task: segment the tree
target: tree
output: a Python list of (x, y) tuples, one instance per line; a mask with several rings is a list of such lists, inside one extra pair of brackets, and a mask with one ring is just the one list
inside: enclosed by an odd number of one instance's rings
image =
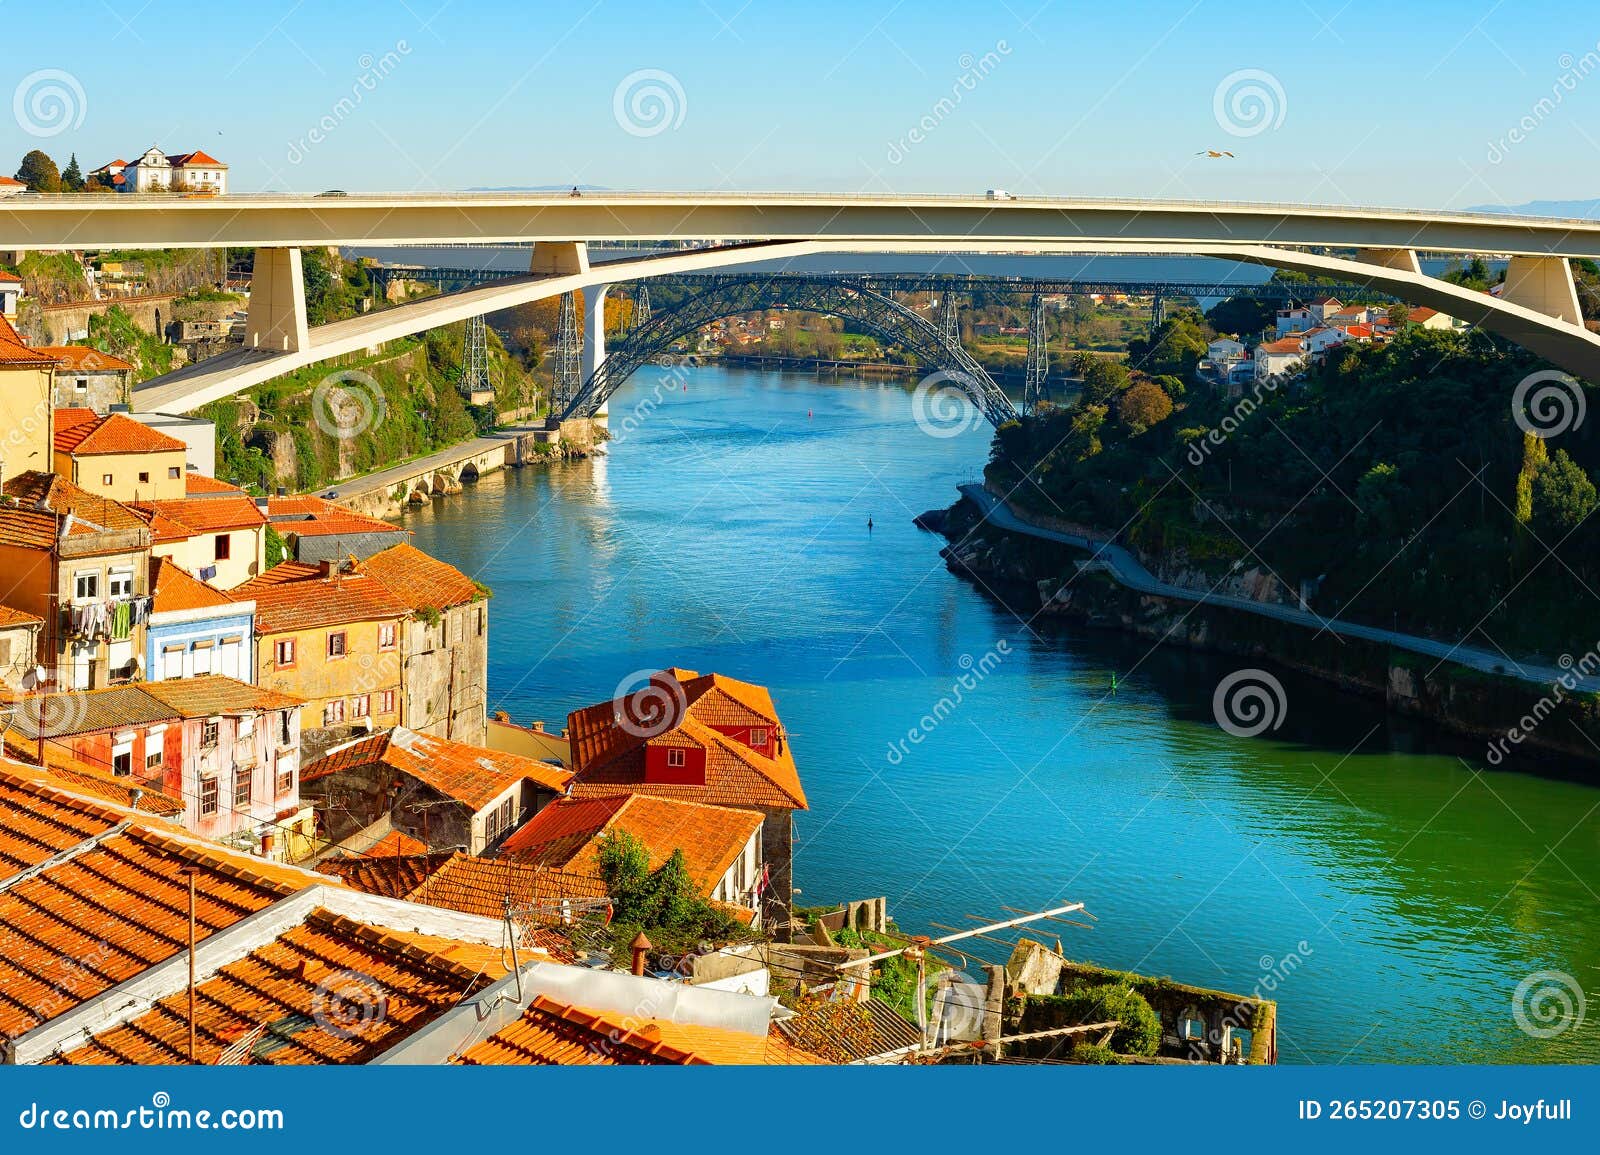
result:
[(60, 185), (63, 192), (81, 192), (86, 184), (74, 151), (70, 156), (69, 164), (60, 174)]
[(1532, 488), (1533, 526), (1548, 546), (1553, 547), (1579, 526), (1594, 510), (1598, 501), (1596, 486), (1580, 466), (1563, 450), (1558, 450), (1535, 469)]
[(1173, 410), (1172, 400), (1154, 381), (1144, 380), (1132, 385), (1120, 395), (1117, 401), (1117, 413), (1125, 425), (1137, 436), (1167, 418)]
[(1252, 292), (1231, 297), (1215, 306), (1206, 315), (1207, 320), (1218, 333), (1226, 333), (1241, 337), (1255, 335), (1272, 325), (1275, 319), (1277, 306), (1274, 301), (1257, 295)]
[(1403, 329), (1409, 322), (1411, 308), (1405, 302), (1395, 302), (1387, 309), (1387, 318), (1391, 326), (1397, 330)]
[(61, 177), (55, 162), (43, 151), (35, 149), (27, 153), (23, 158), (13, 178), (27, 185), (29, 191), (41, 193), (57, 193), (61, 191)]
[(1087, 405), (1104, 405), (1129, 385), (1130, 373), (1126, 366), (1108, 358), (1094, 358), (1092, 363), (1083, 372), (1082, 398)]

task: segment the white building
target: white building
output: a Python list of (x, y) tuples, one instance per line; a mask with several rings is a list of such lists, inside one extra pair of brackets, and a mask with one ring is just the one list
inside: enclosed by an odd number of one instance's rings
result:
[(132, 193), (178, 191), (226, 194), (228, 165), (200, 150), (169, 156), (153, 145), (131, 163), (114, 162), (95, 171), (107, 173), (118, 191)]
[(1287, 373), (1301, 366), (1308, 356), (1304, 343), (1297, 337), (1290, 337), (1271, 342), (1265, 342), (1257, 346), (1254, 357), (1255, 375), (1258, 380)]

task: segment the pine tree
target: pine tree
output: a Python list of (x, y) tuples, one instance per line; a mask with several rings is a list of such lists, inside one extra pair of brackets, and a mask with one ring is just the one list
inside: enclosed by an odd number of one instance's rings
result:
[(60, 175), (61, 190), (68, 192), (81, 192), (86, 185), (74, 151), (70, 156), (69, 163)]

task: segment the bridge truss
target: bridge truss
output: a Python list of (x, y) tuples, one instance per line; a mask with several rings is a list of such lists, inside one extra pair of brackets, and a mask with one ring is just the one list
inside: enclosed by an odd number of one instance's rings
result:
[(561, 414), (562, 420), (593, 416), (628, 377), (643, 365), (668, 352), (673, 344), (728, 316), (778, 308), (832, 315), (848, 320), (909, 351), (922, 366), (945, 373), (947, 383), (962, 392), (993, 426), (1017, 419), (1017, 410), (1003, 391), (961, 345), (936, 324), (872, 285), (826, 277), (764, 275), (720, 275), (682, 279), (697, 290), (670, 307), (657, 307), (620, 342), (612, 346), (605, 359)]

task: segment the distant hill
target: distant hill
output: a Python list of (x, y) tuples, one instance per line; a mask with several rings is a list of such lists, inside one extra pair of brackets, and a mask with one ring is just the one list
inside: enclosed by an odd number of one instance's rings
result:
[(1474, 206), (1468, 211), (1508, 213), (1527, 215), (1575, 218), (1600, 218), (1600, 198), (1585, 200), (1537, 200), (1514, 206), (1496, 205)]

